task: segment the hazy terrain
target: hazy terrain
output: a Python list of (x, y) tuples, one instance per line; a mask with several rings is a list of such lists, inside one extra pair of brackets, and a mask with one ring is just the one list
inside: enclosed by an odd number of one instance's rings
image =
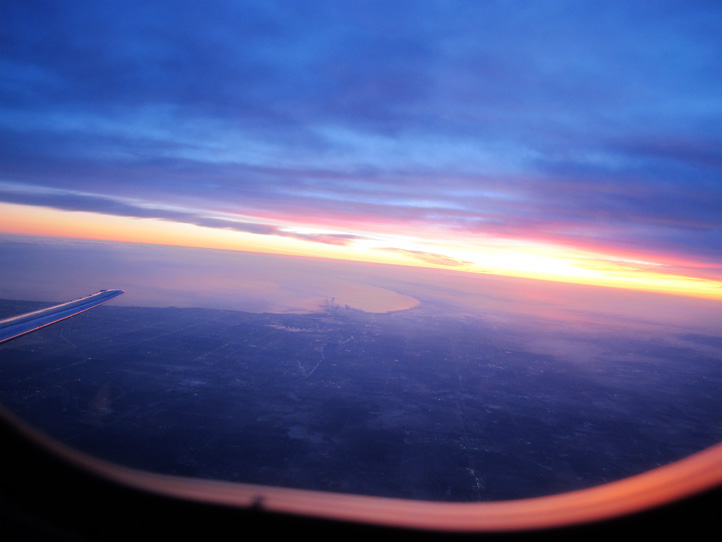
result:
[(494, 500), (547, 494), (612, 481), (676, 460), (722, 440), (722, 339), (715, 304), (700, 300), (428, 270), (193, 249), (82, 242), (53, 243), (40, 239), (7, 237), (2, 243), (18, 270), (5, 270), (0, 310), (3, 317), (106, 288), (124, 288), (127, 293), (104, 306), (0, 346), (0, 402), (63, 442), (121, 463), (161, 472), (255, 483), (435, 500)]

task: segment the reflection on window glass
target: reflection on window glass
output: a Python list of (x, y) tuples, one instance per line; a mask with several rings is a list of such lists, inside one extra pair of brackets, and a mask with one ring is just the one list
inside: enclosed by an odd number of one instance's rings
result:
[(717, 67), (722, 9), (717, 5), (466, 2), (393, 2), (329, 3), (65, 3), (5, 5), (0, 161), (0, 319), (114, 287), (126, 293), (81, 315), (0, 344), (0, 402), (62, 443), (122, 464), (161, 473), (280, 486), (440, 501), (486, 501), (546, 495), (613, 481), (666, 464), (722, 441), (722, 296), (720, 142), (722, 78)]

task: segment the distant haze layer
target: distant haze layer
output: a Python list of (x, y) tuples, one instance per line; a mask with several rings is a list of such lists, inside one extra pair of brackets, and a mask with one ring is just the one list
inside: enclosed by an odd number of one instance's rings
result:
[(0, 239), (7, 261), (15, 264), (4, 266), (0, 297), (44, 301), (59, 301), (88, 294), (92, 290), (116, 288), (127, 290), (118, 305), (164, 307), (197, 307), (227, 309), (261, 313), (305, 313), (318, 312), (332, 306), (348, 307), (374, 313), (404, 310), (416, 306), (419, 302), (412, 297), (384, 288), (345, 278), (334, 269), (326, 269), (325, 260), (277, 256), (253, 253), (124, 243), (62, 240), (43, 238), (5, 236)]
[(610, 288), (488, 275), (472, 275), (457, 271), (242, 252), (196, 248), (27, 236), (0, 235), (0, 250), (3, 255), (0, 285), (0, 298), (42, 301), (63, 301), (83, 296), (101, 289), (120, 288), (127, 292), (112, 304), (134, 306), (215, 308), (260, 313), (301, 313), (320, 312), (331, 306), (346, 307), (376, 313), (405, 310), (420, 304), (434, 303), (437, 313), (482, 315), (493, 319), (531, 316), (574, 322), (603, 321), (673, 325), (689, 329), (718, 331), (722, 326), (722, 314), (719, 301)]

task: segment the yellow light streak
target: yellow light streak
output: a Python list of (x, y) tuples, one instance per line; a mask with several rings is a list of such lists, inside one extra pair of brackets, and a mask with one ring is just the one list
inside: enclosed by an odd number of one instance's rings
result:
[[(39, 207), (0, 203), (0, 232), (22, 234), (196, 247), (316, 257), (364, 262), (460, 270), (472, 273), (481, 273), (638, 290), (722, 300), (722, 281), (665, 273), (656, 265), (643, 259), (622, 259), (613, 256), (559, 246), (518, 240), (482, 239), (478, 245), (449, 243), (438, 239), (422, 239), (400, 234), (373, 235), (339, 246), (274, 235), (262, 235), (161, 220), (113, 216), (86, 212), (73, 212)], [(458, 265), (447, 265), (433, 256), (452, 258), (462, 263)], [(293, 229), (299, 232), (325, 233), (319, 229), (299, 226)], [(366, 232), (347, 232), (365, 236)]]

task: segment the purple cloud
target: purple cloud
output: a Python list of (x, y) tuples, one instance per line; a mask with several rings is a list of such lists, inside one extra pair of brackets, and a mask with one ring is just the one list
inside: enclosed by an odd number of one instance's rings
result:
[(273, 235), (326, 244), (343, 246), (360, 237), (352, 234), (306, 234), (289, 231), (273, 225), (210, 217), (194, 212), (173, 210), (161, 208), (140, 206), (106, 197), (81, 194), (69, 194), (46, 192), (34, 193), (14, 190), (4, 191), (0, 185), (0, 201), (24, 205), (35, 205), (70, 211), (82, 211), (136, 218), (151, 218), (200, 226), (263, 235)]
[[(304, 226), (354, 224), (355, 230), (412, 229), (426, 224), (451, 235), (521, 237), (578, 245), (668, 253), (687, 259), (719, 260), (722, 232), (722, 101), (722, 76), (718, 68), (722, 8), (714, 3), (637, 5), (633, 3), (537, 2), (518, 9), (505, 2), (345, 2), (343, 7), (307, 2), (220, 3), (200, 8), (193, 2), (128, 2), (117, 4), (12, 3), (3, 6), (3, 79), (0, 83), (0, 182), (97, 194), (97, 199), (54, 195), (50, 205), (132, 216), (143, 215), (246, 231), (291, 236), (340, 245), (353, 239), (345, 235), (297, 234), (252, 221), (247, 223), (217, 218), (218, 212), (281, 219)], [(165, 208), (192, 208), (207, 211), (196, 216), (126, 206), (137, 199)]]

